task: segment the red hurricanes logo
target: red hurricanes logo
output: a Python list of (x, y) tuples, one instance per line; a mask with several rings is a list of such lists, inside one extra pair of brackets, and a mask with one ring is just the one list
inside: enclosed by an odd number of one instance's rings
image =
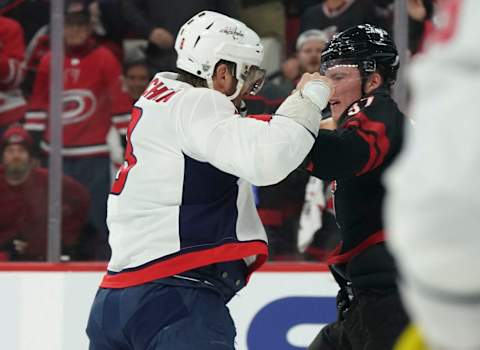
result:
[(89, 118), (95, 111), (97, 106), (97, 101), (94, 95), (90, 90), (80, 89), (73, 89), (71, 90), (64, 91), (62, 98), (63, 104), (62, 124), (65, 125), (71, 124), (78, 123)]

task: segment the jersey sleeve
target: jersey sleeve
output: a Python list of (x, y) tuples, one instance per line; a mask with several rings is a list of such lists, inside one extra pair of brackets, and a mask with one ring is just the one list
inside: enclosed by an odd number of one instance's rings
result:
[(255, 185), (269, 185), (279, 182), (300, 165), (313, 145), (314, 139), (306, 129), (289, 118), (274, 115), (267, 118), (246, 118), (236, 114), (233, 104), (223, 95), (213, 90), (205, 89), (192, 89), (192, 93), (198, 95), (193, 98), (185, 93), (183, 101), (179, 101), (180, 109), (177, 121), (177, 129), (182, 150), (188, 155), (196, 160), (208, 162), (223, 171), (242, 178)]
[(313, 174), (320, 178), (329, 180), (360, 176), (376, 170), (389, 160), (399, 151), (401, 144), (401, 133), (403, 126), (403, 116), (395, 107), (387, 105), (391, 102), (393, 106), (393, 101), (384, 98), (380, 101), (375, 101), (376, 97), (372, 96), (355, 104), (349, 109), (349, 116), (335, 131), (320, 130), (311, 154), (313, 165)]
[(118, 130), (121, 135), (125, 135), (129, 124), (131, 111), (131, 102), (124, 86), (120, 64), (116, 58), (105, 48), (104, 55), (104, 66), (105, 80), (109, 96), (111, 100), (111, 115), (112, 125)]
[(25, 47), (23, 36), (23, 29), (17, 22), (9, 19), (1, 18), (0, 23), (4, 28), (0, 29), (0, 89), (3, 90), (17, 87), (21, 82), (23, 75), (22, 60), (23, 62)]
[(30, 131), (38, 132), (42, 132), (46, 129), (49, 101), (49, 76), (50, 54), (46, 54), (42, 59), (39, 65), (35, 79), (33, 90), (29, 103), (25, 118), (26, 119), (25, 128)]

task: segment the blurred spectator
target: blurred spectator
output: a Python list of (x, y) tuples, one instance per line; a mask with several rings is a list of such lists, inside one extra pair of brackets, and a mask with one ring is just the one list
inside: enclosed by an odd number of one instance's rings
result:
[(301, 17), (302, 14), (311, 7), (312, 7), (321, 3), (324, 0), (296, 0), (292, 1), (297, 3), (298, 11)]
[(321, 54), (327, 43), (333, 33), (327, 31), (313, 30), (309, 30), (302, 33), (297, 40), (296, 47), (300, 70), (297, 74), (297, 81), (299, 76), (306, 72), (311, 73), (320, 72)]
[[(107, 249), (106, 202), (110, 187), (110, 166), (109, 151), (106, 141), (107, 134), (112, 124), (118, 129), (121, 135), (125, 135), (130, 117), (131, 104), (122, 84), (120, 64), (108, 49), (97, 45), (91, 36), (92, 30), (88, 12), (82, 11), (67, 12), (65, 19), (65, 47), (63, 109), (62, 121), (63, 125), (63, 163), (65, 173), (73, 177), (88, 188), (92, 197), (92, 204), (89, 214), (89, 223), (92, 230), (94, 243), (92, 248), (97, 259), (107, 259)], [(50, 133), (48, 120), (49, 94), (50, 66), (51, 57), (50, 53), (43, 57), (40, 64), (26, 118), (26, 128), (34, 134), (35, 144), (40, 143), (42, 150), (48, 153)]]
[(261, 94), (270, 100), (282, 99), (286, 98), (296, 85), (303, 73), (312, 73), (320, 71), (321, 53), (330, 37), (330, 33), (323, 31), (311, 29), (301, 34), (298, 38), (296, 44), (296, 55), (283, 63), (281, 72), (278, 72), (270, 77), (262, 90)]
[(219, 12), (234, 18), (238, 18), (238, 5), (236, 1), (214, 0), (179, 0), (173, 1), (143, 0), (120, 0), (122, 5), (122, 10), (124, 17), (135, 33), (143, 38), (148, 39), (149, 43), (146, 53), (147, 62), (153, 73), (160, 71), (171, 71), (175, 69), (176, 65), (176, 55), (173, 47), (175, 38), (181, 26), (194, 15), (203, 10), (209, 10)]
[[(148, 66), (145, 61), (132, 61), (134, 62), (125, 63), (123, 68), (126, 89), (132, 105), (137, 101), (145, 90), (151, 79), (149, 72)], [(118, 130), (115, 127), (111, 127), (107, 136), (107, 143), (110, 151), (111, 167), (112, 178), (113, 178), (122, 164), (124, 159), (123, 148), (119, 138)]]
[(305, 11), (301, 19), (300, 33), (310, 29), (316, 29), (327, 30), (333, 32), (343, 31), (345, 29), (359, 24), (368, 23), (383, 27), (384, 25), (380, 18), (376, 15), (374, 3), (370, 0), (324, 0), (322, 3), (309, 8)]
[(128, 26), (123, 14), (121, 0), (97, 0), (91, 2), (89, 5), (89, 9), (92, 16), (92, 21), (96, 34), (102, 37), (107, 41), (117, 44), (120, 49), (122, 46), (122, 42), (128, 34)]
[(327, 258), (339, 243), (341, 239), (340, 232), (335, 220), (331, 185), (315, 177), (311, 176), (305, 190), (305, 201), (300, 218), (297, 245), (299, 250), (307, 260), (312, 260), (326, 262)]
[(22, 119), (26, 109), (26, 102), (19, 88), (23, 75), (22, 63), (25, 49), (22, 28), (19, 23), (6, 17), (0, 16), (0, 137), (9, 125)]
[(110, 49), (118, 60), (123, 61), (123, 50), (122, 46), (124, 38), (128, 33), (128, 27), (124, 18), (120, 1), (116, 0), (66, 0), (66, 7), (68, 11), (77, 11), (85, 9), (89, 12), (90, 16), (93, 34), (97, 42)]
[(11, 0), (5, 0), (1, 3), (5, 6), (0, 10), (0, 14), (4, 15), (19, 22), (22, 26), (23, 30), (23, 38), (26, 45), (26, 49), (24, 53), (25, 69), (25, 74), (21, 87), (24, 96), (28, 99), (32, 89), (36, 69), (41, 58), (49, 49), (48, 30), (48, 26), (50, 19), (50, 0), (29, 0), (25, 1)]
[(39, 29), (35, 35), (28, 44), (25, 55), (25, 60), (24, 64), (25, 70), (25, 77), (22, 84), (22, 90), (24, 94), (27, 99), (31, 96), (35, 79), (40, 62), (44, 55), (48, 52), (50, 48), (49, 31), (49, 25), (45, 25)]
[[(23, 92), (26, 97), (30, 96), (38, 66), (42, 58), (49, 50), (50, 0), (29, 0), (25, 1), (5, 0), (3, 2), (7, 3), (0, 12), (11, 18), (16, 19), (24, 28), (27, 47), (25, 54), (25, 67), (26, 73), (22, 85)], [(83, 8), (88, 9), (91, 16), (93, 32), (95, 39), (111, 50), (118, 59), (122, 60), (123, 55), (122, 46), (122, 42), (127, 31), (124, 19), (121, 15), (121, 8), (119, 0), (65, 0), (65, 8), (73, 11)]]
[(15, 20), (22, 25), (24, 33), (24, 39), (26, 43), (29, 43), (36, 34), (38, 30), (49, 23), (50, 19), (50, 0), (2, 0), (0, 3), (0, 14)]
[[(0, 222), (0, 260), (46, 260), (48, 209), (47, 201), (48, 195), (48, 173), (46, 169), (33, 167), (35, 163), (31, 155), (32, 143), (31, 136), (18, 124), (10, 127), (4, 134), (0, 141), (1, 166), (0, 171)], [(78, 246), (81, 230), (86, 220), (89, 203), (89, 195), (86, 189), (72, 178), (65, 176), (63, 180), (62, 195), (62, 253), (70, 255), (71, 258), (78, 258)]]
[(284, 2), (286, 22), (285, 33), (285, 57), (289, 57), (291, 55), (295, 52), (295, 43), (297, 38), (299, 34), (300, 24), (300, 16), (301, 18), (300, 9), (300, 3), (296, 0), (285, 0)]
[(241, 0), (242, 7), (240, 13), (240, 19), (248, 26), (258, 33), (261, 39), (262, 44), (264, 47), (264, 59), (262, 66), (268, 73), (272, 73), (280, 68), (280, 64), (284, 56), (285, 32), (286, 25), (285, 10), (283, 3), (279, 0)]
[[(437, 0), (407, 0), (406, 3), (408, 18), (408, 46), (411, 54), (415, 54), (421, 49), (423, 42), (424, 32), (429, 30), (431, 27), (431, 21), (434, 10), (434, 4)], [(373, 0), (375, 4), (377, 17), (382, 18), (381, 22), (384, 22), (384, 28), (391, 33), (393, 33), (394, 19), (394, 0)]]
[(409, 48), (411, 53), (414, 54), (421, 50), (423, 45), (423, 39), (425, 31), (432, 25), (431, 21), (433, 14), (433, 0), (407, 0), (407, 9), (409, 17)]
[(135, 61), (124, 64), (124, 74), (127, 92), (133, 105), (140, 97), (145, 90), (149, 83), (151, 79), (151, 75), (149, 73), (148, 64), (144, 61)]

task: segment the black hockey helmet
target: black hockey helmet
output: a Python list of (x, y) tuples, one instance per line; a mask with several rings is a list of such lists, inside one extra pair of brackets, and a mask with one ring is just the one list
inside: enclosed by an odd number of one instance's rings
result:
[(347, 29), (335, 35), (328, 43), (321, 56), (322, 63), (321, 70), (324, 74), (331, 67), (342, 64), (350, 64), (358, 66), (361, 72), (364, 77), (378, 69), (382, 75), (386, 84), (391, 86), (395, 81), (399, 65), (399, 56), (394, 42), (385, 30), (369, 24), (362, 24)]

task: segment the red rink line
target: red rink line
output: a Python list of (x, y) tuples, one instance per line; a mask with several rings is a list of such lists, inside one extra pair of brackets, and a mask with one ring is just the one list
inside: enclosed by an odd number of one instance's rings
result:
[[(0, 265), (0, 271), (15, 272), (21, 271), (40, 272), (102, 272), (106, 270), (107, 263), (103, 262), (91, 262), (87, 263), (83, 262), (53, 263), (21, 262), (2, 262)], [(259, 271), (264, 272), (328, 272), (327, 264), (300, 262), (289, 263), (287, 262), (270, 262), (261, 267)]]

